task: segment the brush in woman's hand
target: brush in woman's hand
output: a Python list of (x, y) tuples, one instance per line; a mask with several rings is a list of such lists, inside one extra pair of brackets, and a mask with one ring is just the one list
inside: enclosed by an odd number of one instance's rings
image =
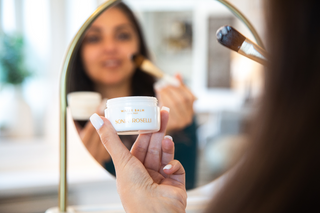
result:
[(218, 29), (216, 34), (218, 42), (224, 46), (225, 46), (239, 53), (240, 54), (245, 56), (261, 64), (266, 65), (267, 63), (267, 52), (262, 48), (244, 36), (232, 27), (230, 26), (222, 26), (222, 27)]
[(154, 76), (155, 77), (164, 81), (171, 85), (178, 87), (180, 84), (179, 80), (171, 76), (164, 73), (158, 68), (149, 60), (144, 57), (143, 55), (139, 54), (136, 54), (132, 55), (131, 59), (137, 67), (141, 69), (143, 71)]

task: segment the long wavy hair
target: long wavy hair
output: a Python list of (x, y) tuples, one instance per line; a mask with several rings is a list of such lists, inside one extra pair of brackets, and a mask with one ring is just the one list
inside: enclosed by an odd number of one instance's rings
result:
[(319, 13), (319, 0), (266, 0), (267, 15), (268, 49), (271, 56), (270, 60), (271, 64), (265, 71), (265, 89), (258, 115), (253, 123), (250, 136), (250, 146), (239, 165), (234, 168), (234, 172), (223, 188), (212, 201), (206, 212), (232, 213), (311, 212), (320, 212), (319, 200), (320, 196), (320, 174), (319, 170), (320, 154), (320, 41), (320, 25), (318, 21)]
[[(86, 73), (82, 62), (81, 55), (81, 45), (72, 61), (72, 66), (71, 71), (68, 76), (67, 85), (67, 94), (71, 92), (80, 91), (94, 91), (94, 82), (90, 79)], [(155, 91), (154, 93), (153, 85), (155, 81), (154, 77), (144, 72), (137, 68), (135, 70), (131, 80), (131, 84), (132, 88), (131, 89), (132, 95), (147, 96), (155, 96)], [(132, 24), (138, 36), (139, 44), (140, 44), (139, 49), (139, 53), (145, 57), (149, 59), (149, 53), (140, 25), (132, 11), (123, 3), (121, 2), (113, 7), (118, 9), (123, 12), (123, 13), (128, 19)]]

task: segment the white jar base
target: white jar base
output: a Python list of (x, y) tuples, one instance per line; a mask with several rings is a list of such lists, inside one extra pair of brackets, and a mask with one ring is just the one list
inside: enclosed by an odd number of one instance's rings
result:
[(117, 134), (120, 135), (132, 135), (145, 134), (154, 133), (159, 131), (159, 129), (154, 129), (156, 130), (142, 130), (126, 131), (118, 131)]

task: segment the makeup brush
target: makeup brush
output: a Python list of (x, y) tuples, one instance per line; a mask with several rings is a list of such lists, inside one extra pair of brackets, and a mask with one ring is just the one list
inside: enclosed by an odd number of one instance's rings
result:
[(244, 36), (232, 27), (227, 25), (223, 26), (218, 29), (216, 34), (218, 42), (224, 46), (239, 53), (240, 54), (249, 58), (261, 64), (266, 65), (267, 65), (267, 52), (262, 48)]
[(131, 59), (138, 68), (147, 73), (152, 75), (157, 78), (163, 80), (169, 84), (170, 84), (177, 87), (181, 85), (180, 84), (179, 80), (171, 76), (166, 74), (153, 64), (150, 60), (146, 59), (143, 55), (139, 54), (135, 54), (133, 55), (132, 55)]

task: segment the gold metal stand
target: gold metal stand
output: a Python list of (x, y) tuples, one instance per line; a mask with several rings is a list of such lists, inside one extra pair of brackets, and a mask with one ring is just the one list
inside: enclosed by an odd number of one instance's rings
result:
[(66, 118), (67, 108), (66, 89), (67, 75), (69, 71), (70, 66), (69, 65), (73, 58), (76, 51), (80, 44), (79, 40), (80, 40), (86, 30), (95, 19), (106, 9), (118, 2), (121, 0), (108, 0), (96, 9), (96, 10), (87, 20), (82, 26), (73, 39), (70, 45), (66, 54), (62, 68), (60, 79), (60, 171), (59, 194), (59, 208), (60, 212), (66, 212), (67, 206), (67, 145), (67, 123)]

